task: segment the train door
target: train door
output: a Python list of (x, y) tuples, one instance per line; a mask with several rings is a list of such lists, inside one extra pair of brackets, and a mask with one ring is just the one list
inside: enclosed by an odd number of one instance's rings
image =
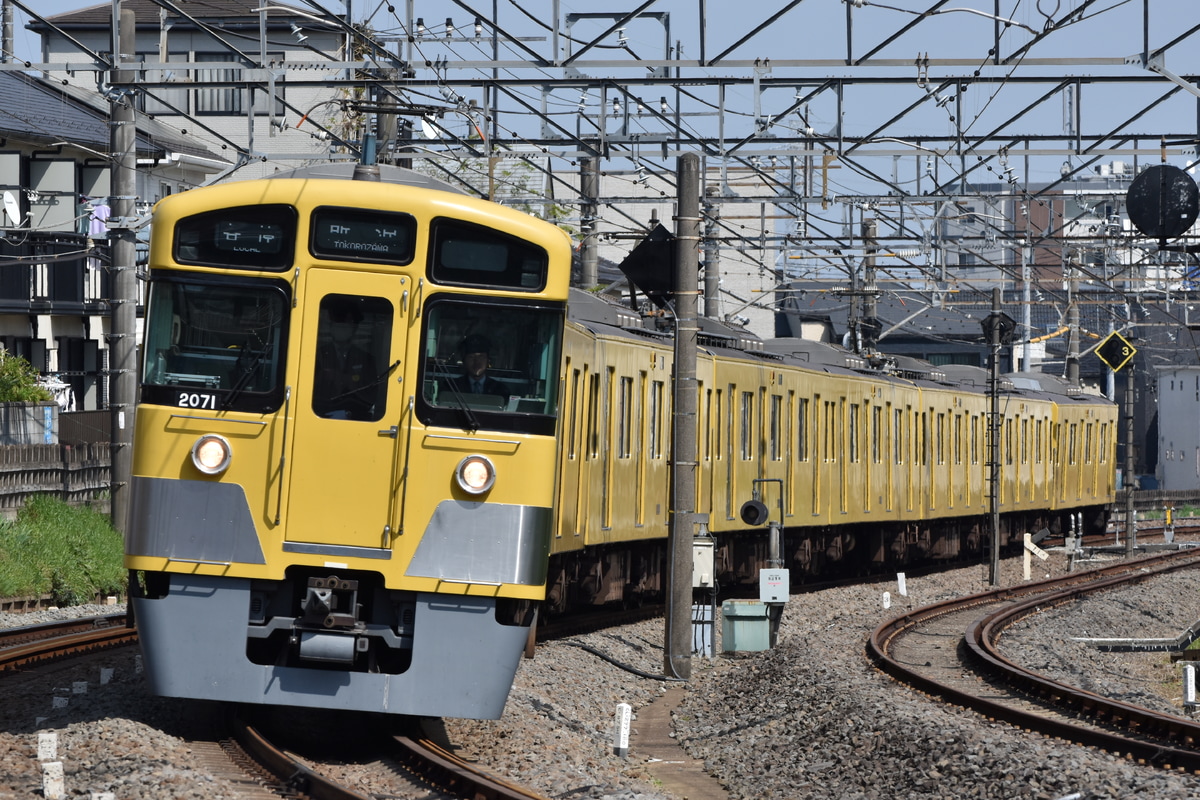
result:
[(304, 291), (306, 310), (302, 325), (298, 385), (293, 399), (295, 426), (290, 462), (291, 476), (286, 526), (288, 542), (321, 542), (323, 552), (336, 555), (339, 547), (386, 548), (390, 545), (390, 525), (395, 518), (397, 465), (403, 463), (398, 450), (405, 441), (401, 434), (404, 384), (399, 381), (407, 327), (401, 315), (406, 282), (405, 277), (329, 270), (309, 270)]

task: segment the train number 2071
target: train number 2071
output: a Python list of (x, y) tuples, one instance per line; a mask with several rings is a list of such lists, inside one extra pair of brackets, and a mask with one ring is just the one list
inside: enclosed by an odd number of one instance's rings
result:
[(178, 405), (185, 408), (216, 409), (216, 396), (212, 394), (181, 392), (179, 395)]

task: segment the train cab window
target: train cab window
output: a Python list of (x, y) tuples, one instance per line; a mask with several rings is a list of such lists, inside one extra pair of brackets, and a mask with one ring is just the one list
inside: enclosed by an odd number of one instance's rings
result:
[(440, 218), (432, 222), (429, 271), (430, 279), (437, 284), (503, 288), (538, 292), (546, 287), (549, 254), (539, 246), (499, 231), (459, 220)]
[(506, 301), (462, 300), (439, 297), (428, 302), (423, 333), (423, 355), (419, 379), (418, 417), (426, 424), (458, 428), (501, 430), (549, 435), (555, 432), (563, 308), (558, 304)]
[(388, 350), (392, 336), (393, 304), (386, 298), (331, 294), (321, 299), (313, 379), (312, 408), (314, 413), (323, 418), (368, 421), (377, 421), (383, 417), (386, 409), (387, 378), (398, 364), (390, 364)]
[(143, 349), (142, 402), (198, 409), (267, 413), (277, 410), (282, 402), (287, 324), (291, 302), (286, 283), (274, 281), (236, 282), (192, 279), (183, 281), (151, 276)]

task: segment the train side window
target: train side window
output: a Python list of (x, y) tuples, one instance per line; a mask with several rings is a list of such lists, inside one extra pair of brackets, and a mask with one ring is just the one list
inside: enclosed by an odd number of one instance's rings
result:
[(631, 454), (631, 449), (633, 418), (633, 378), (626, 376), (622, 376), (619, 383), (617, 427), (617, 456), (622, 459), (629, 458)]
[(436, 283), (450, 285), (508, 288), (529, 291), (540, 291), (546, 287), (548, 267), (548, 254), (543, 248), (513, 236), (488, 228), (459, 220), (440, 218), (432, 222), (429, 267), (430, 278)]
[(580, 378), (580, 370), (576, 368), (571, 371), (572, 378), (569, 398), (570, 404), (570, 420), (567, 432), (569, 450), (568, 457), (571, 461), (576, 459), (577, 423), (578, 408), (580, 400), (579, 392)]
[(897, 408), (893, 410), (893, 425), (892, 429), (893, 451), (893, 462), (898, 465), (904, 463), (903, 454), (903, 433), (904, 429), (903, 420), (903, 411)]
[(773, 394), (770, 397), (769, 442), (769, 454), (771, 462), (780, 460), (780, 450), (779, 446), (782, 418), (782, 396)]
[(588, 386), (587, 431), (587, 449), (588, 457), (594, 459), (599, 455), (599, 414), (598, 410), (600, 397), (599, 380), (599, 373), (594, 373), (589, 377)]
[(797, 421), (797, 444), (796, 449), (798, 461), (809, 461), (809, 415), (810, 399), (801, 397), (798, 402)]
[(752, 460), (753, 450), (752, 446), (753, 424), (753, 404), (754, 396), (753, 392), (741, 392), (741, 421), (740, 432), (741, 456), (742, 460)]
[(330, 294), (321, 300), (313, 381), (312, 409), (319, 416), (332, 419), (376, 421), (382, 418), (386, 409), (387, 378), (391, 371), (388, 361), (394, 311), (392, 303), (385, 298)]
[(662, 437), (663, 429), (662, 423), (663, 413), (664, 381), (652, 381), (650, 400), (650, 431), (649, 454), (651, 458), (657, 459), (662, 457), (663, 451)]
[(848, 407), (849, 413), (849, 462), (856, 463), (860, 461), (859, 444), (859, 404), (851, 402)]

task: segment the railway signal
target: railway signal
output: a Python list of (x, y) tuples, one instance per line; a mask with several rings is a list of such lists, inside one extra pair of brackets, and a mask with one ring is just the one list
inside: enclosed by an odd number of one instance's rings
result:
[(1101, 360), (1115, 372), (1121, 371), (1137, 353), (1137, 349), (1118, 332), (1114, 331), (1099, 344), (1094, 351)]

